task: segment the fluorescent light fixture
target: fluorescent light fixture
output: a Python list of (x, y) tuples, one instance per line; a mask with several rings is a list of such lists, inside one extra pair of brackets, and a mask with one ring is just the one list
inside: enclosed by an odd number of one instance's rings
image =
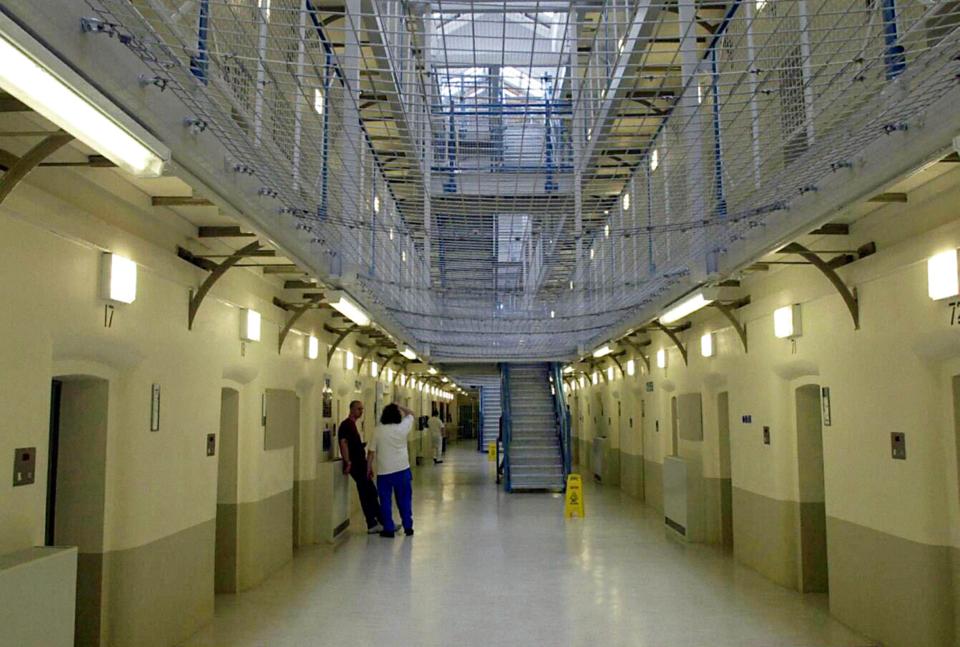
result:
[(370, 325), (370, 319), (365, 312), (344, 293), (335, 291), (330, 294), (329, 301), (329, 305), (351, 320), (355, 324), (364, 327)]
[(261, 337), (261, 316), (258, 311), (250, 309), (241, 309), (240, 316), (240, 324), (241, 328), (240, 335), (242, 340), (247, 341), (260, 341)]
[(755, 5), (756, 7), (755, 12), (758, 13), (766, 6), (768, 0), (755, 0)]
[(441, 382), (445, 383), (449, 382), (449, 378), (448, 378), (444, 376), (444, 377), (439, 378), (441, 379)]
[(626, 362), (626, 371), (628, 376), (635, 376), (635, 360), (631, 359)]
[(592, 247), (591, 246), (590, 253), (590, 258), (592, 261), (595, 257), (595, 249)]
[(311, 360), (316, 360), (319, 356), (319, 341), (317, 337), (310, 335), (307, 340), (306, 353), (307, 358)]
[(662, 348), (657, 351), (656, 358), (656, 363), (658, 368), (666, 368), (667, 364), (667, 354), (665, 349)]
[(572, 366), (568, 366), (563, 369), (563, 373), (566, 374), (570, 374), (574, 372), (574, 368)]
[(680, 320), (710, 304), (716, 300), (711, 293), (709, 296), (705, 291), (701, 291), (694, 294), (674, 305), (659, 318), (660, 324), (670, 324)]
[(698, 82), (697, 87), (697, 100), (698, 104), (702, 104), (703, 96), (703, 91), (702, 87)]
[(406, 347), (399, 353), (404, 357), (410, 360), (417, 360), (417, 355), (410, 347)]
[(651, 171), (656, 171), (659, 165), (659, 156), (658, 149), (653, 149), (651, 154), (649, 163)]
[(581, 375), (579, 379), (580, 388), (585, 388), (586, 386), (586, 379), (584, 375)]
[(263, 11), (265, 20), (269, 22), (270, 18), (270, 10), (271, 0), (259, 0), (258, 7)]
[(594, 371), (591, 377), (591, 381), (593, 385), (595, 385), (599, 384), (600, 379), (600, 375), (599, 371)]
[(405, 374), (401, 373), (399, 376), (399, 382), (401, 386), (406, 386), (407, 378)]
[(379, 372), (379, 365), (377, 361), (372, 361), (370, 365), (371, 374), (371, 378), (372, 377), (376, 378), (378, 376)]
[(933, 300), (937, 300), (960, 295), (960, 282), (958, 282), (958, 258), (956, 248), (936, 254), (927, 260), (928, 286), (928, 295)]
[(393, 382), (395, 374), (393, 369), (388, 367), (387, 372), (387, 381), (391, 383)]
[(700, 341), (701, 355), (704, 357), (713, 357), (715, 353), (714, 342), (714, 333), (707, 333), (702, 336)]
[(14, 43), (7, 33), (2, 33), (0, 39), (0, 88), (107, 158), (126, 171), (139, 177), (159, 177), (163, 169), (166, 150), (162, 156), (150, 148), (63, 80)]
[(609, 345), (605, 345), (595, 350), (592, 354), (594, 358), (600, 358), (612, 353), (612, 349)]
[(625, 193), (622, 198), (622, 207), (624, 211), (629, 211), (631, 203), (631, 198), (630, 193)]
[(374, 195), (373, 202), (373, 206), (375, 213), (379, 213), (380, 209), (380, 199), (378, 195)]
[(555, 318), (555, 311), (551, 309), (550, 314), (551, 319)]
[(615, 373), (613, 366), (609, 366), (607, 369), (607, 377), (610, 382), (614, 379)]
[(774, 311), (774, 333), (776, 338), (795, 338), (801, 336), (801, 329), (800, 308), (799, 304), (795, 304), (779, 308)]
[(605, 238), (610, 236), (610, 228), (609, 224), (605, 224), (604, 227)]
[(128, 304), (133, 302), (136, 298), (137, 280), (137, 264), (130, 259), (111, 253), (103, 253), (102, 258), (101, 292), (104, 298), (114, 302)]
[(574, 282), (571, 280), (569, 283), (569, 289), (572, 291), (574, 288)]
[(401, 260), (402, 262), (406, 262), (407, 258), (406, 252), (407, 251), (403, 250), (401, 252)]
[(436, 375), (438, 370), (433, 367), (429, 367), (428, 369), (428, 373), (431, 375)]
[(352, 351), (347, 350), (345, 354), (345, 369), (349, 371), (354, 369), (354, 363), (355, 357)]
[(394, 240), (394, 229), (391, 227), (389, 230), (389, 240)]
[(319, 88), (314, 88), (314, 100), (313, 105), (314, 109), (317, 114), (322, 116), (324, 112), (324, 97), (323, 90)]

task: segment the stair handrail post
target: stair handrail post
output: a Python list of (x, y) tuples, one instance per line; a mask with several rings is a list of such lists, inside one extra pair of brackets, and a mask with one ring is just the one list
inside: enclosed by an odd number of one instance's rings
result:
[(558, 423), (558, 433), (561, 447), (563, 470), (563, 487), (565, 491), (567, 477), (571, 472), (570, 435), (570, 414), (563, 389), (562, 369), (559, 363), (551, 363), (551, 373), (553, 377), (555, 396), (554, 400)]
[[(505, 491), (511, 492), (511, 475), (509, 455), (509, 451), (512, 427), (510, 387), (509, 366), (507, 363), (501, 363), (501, 412), (502, 426), (501, 441), (503, 446)], [(498, 451), (500, 446), (498, 442)]]

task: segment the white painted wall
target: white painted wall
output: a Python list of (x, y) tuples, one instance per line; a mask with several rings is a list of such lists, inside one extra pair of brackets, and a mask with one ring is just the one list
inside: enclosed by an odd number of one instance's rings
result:
[[(136, 547), (215, 518), (217, 495), (217, 457), (206, 457), (206, 434), (219, 432), (221, 387), (227, 385), (240, 391), (237, 494), (220, 500), (240, 503), (262, 500), (290, 488), (293, 475), (293, 448), (265, 452), (260, 417), (260, 395), (267, 389), (289, 389), (301, 398), (301, 446), (299, 479), (314, 477), (322, 430), (321, 391), (325, 374), (332, 378), (336, 413), (345, 416), (347, 402), (357, 397), (366, 400), (368, 415), (361, 427), (373, 429), (373, 381), (365, 364), (363, 375), (346, 371), (341, 350), (326, 368), (325, 356), (330, 335), (322, 331), (323, 313), (310, 314), (300, 321), (279, 355), (276, 340), (287, 315), (270, 302), (282, 293), (280, 280), (262, 277), (247, 269), (231, 269), (208, 295), (191, 330), (187, 329), (188, 290), (200, 285), (206, 273), (175, 257), (175, 246), (196, 232), (170, 211), (146, 208), (150, 198), (106, 171), (58, 172), (55, 181), (43, 171), (19, 186), (0, 208), (0, 361), (0, 409), (8, 422), (0, 430), (0, 455), (11, 456), (15, 447), (38, 447), (38, 483), (13, 489), (10, 479), (0, 479), (0, 554), (43, 543), (50, 385), (54, 375), (73, 374), (99, 375), (110, 380), (104, 551)], [(116, 308), (111, 329), (104, 326), (104, 303), (98, 295), (100, 253), (105, 248), (130, 257), (139, 264), (137, 301)], [(263, 314), (262, 342), (240, 346), (238, 308), (253, 307)], [(149, 432), (151, 384), (161, 384), (161, 430)], [(304, 358), (305, 337), (298, 332), (313, 331), (322, 341), (322, 358), (313, 362)], [(360, 354), (351, 336), (341, 348)], [(355, 379), (361, 379), (361, 393), (354, 393)]]

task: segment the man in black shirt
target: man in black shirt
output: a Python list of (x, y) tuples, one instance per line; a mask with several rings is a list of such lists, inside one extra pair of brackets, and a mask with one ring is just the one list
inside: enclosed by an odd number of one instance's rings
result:
[(349, 404), (349, 415), (340, 425), (338, 431), (338, 439), (342, 457), (344, 462), (344, 474), (349, 474), (355, 481), (363, 512), (366, 519), (368, 533), (378, 533), (383, 529), (379, 517), (380, 509), (376, 486), (369, 477), (365, 449), (365, 444), (361, 438), (355, 422), (362, 416), (364, 409), (362, 402), (355, 400)]

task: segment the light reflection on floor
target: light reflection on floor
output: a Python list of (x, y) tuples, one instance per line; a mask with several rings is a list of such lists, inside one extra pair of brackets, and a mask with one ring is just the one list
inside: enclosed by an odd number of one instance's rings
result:
[(338, 645), (482, 646), (503, 645), (588, 645), (649, 647), (861, 647), (872, 643), (855, 635), (829, 616), (824, 595), (803, 595), (778, 587), (712, 546), (686, 546), (664, 539), (662, 516), (616, 489), (585, 484), (586, 518), (564, 521), (562, 497), (548, 494), (504, 494), (494, 483), (493, 465), (471, 443), (452, 447), (442, 465), (430, 462), (415, 470), (415, 537), (390, 539), (364, 535), (358, 528), (338, 548), (314, 547), (299, 550), (292, 563), (254, 590), (235, 596), (218, 596), (215, 622), (185, 644), (191, 647), (216, 647)]

